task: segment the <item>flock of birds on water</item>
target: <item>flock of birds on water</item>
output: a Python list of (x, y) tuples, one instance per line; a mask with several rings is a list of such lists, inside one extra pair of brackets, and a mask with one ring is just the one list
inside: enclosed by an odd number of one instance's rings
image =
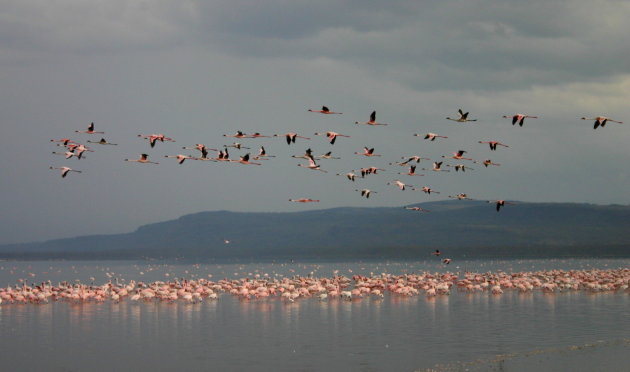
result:
[[(238, 129), (234, 134), (223, 134), (223, 138), (233, 138), (235, 142), (214, 148), (202, 143), (180, 147), (180, 149), (194, 151), (194, 154), (177, 154), (163, 155), (164, 158), (173, 158), (181, 166), (186, 160), (193, 161), (223, 163), (250, 166), (259, 166), (277, 156), (268, 153), (265, 144), (260, 144), (258, 152), (254, 157), (248, 151), (252, 149), (239, 141), (284, 138), (288, 146), (312, 139), (308, 134), (301, 135), (295, 132), (277, 134), (246, 133)], [(387, 164), (398, 167), (406, 167), (406, 172), (395, 172), (397, 178), (385, 183), (402, 191), (408, 190), (419, 191), (429, 195), (442, 193), (427, 185), (419, 186), (408, 183), (404, 179), (452, 171), (462, 173), (474, 170), (471, 164), (481, 164), (485, 168), (502, 166), (489, 158), (481, 160), (467, 156), (467, 150), (459, 149), (448, 155), (443, 155), (438, 159), (433, 159), (417, 154), (405, 156)], [(64, 152), (53, 151), (54, 154), (79, 160), (85, 159), (86, 152), (94, 152), (93, 146), (118, 146), (105, 139), (105, 131), (97, 131), (93, 122), (84, 130), (75, 129), (75, 133), (88, 135), (99, 140), (88, 140), (83, 143), (67, 137), (49, 140), (66, 149)], [(329, 173), (321, 164), (330, 160), (341, 160), (330, 151), (318, 155), (309, 147), (301, 154), (292, 154), (292, 158), (304, 160), (296, 166), (315, 172)], [(385, 172), (386, 169), (367, 164), (345, 173), (334, 174), (347, 178), (348, 182), (352, 182)], [(176, 141), (160, 132), (159, 134), (138, 134), (137, 137), (148, 142), (149, 148), (154, 149), (157, 144)], [(324, 136), (330, 145), (335, 145), (340, 138), (349, 138), (349, 135), (330, 130), (313, 133), (314, 136)], [(501, 117), (511, 121), (512, 126), (524, 127), (525, 119), (538, 119), (538, 116), (517, 113)], [(355, 121), (354, 126), (377, 127), (385, 127), (391, 124), (377, 121), (376, 111), (372, 111), (367, 121)], [(605, 127), (608, 122), (623, 124), (622, 122), (605, 116), (597, 116), (592, 118), (584, 117), (580, 119), (593, 121), (593, 129)], [(428, 132), (423, 134), (414, 133), (413, 136), (418, 137), (429, 143), (448, 141), (448, 136)], [(491, 153), (510, 146), (501, 142), (495, 138), (484, 140), (476, 140), (477, 144), (487, 145)], [(125, 158), (124, 161), (144, 165), (158, 165), (158, 161), (151, 160), (148, 152), (143, 152), (136, 158)], [(447, 117), (445, 119), (464, 125), (477, 122), (477, 118), (470, 118), (468, 113), (459, 108), (457, 118)], [(353, 154), (368, 159), (382, 156), (371, 146), (363, 146), (363, 150)], [(326, 105), (319, 109), (308, 109), (307, 112), (329, 116), (343, 115), (342, 113), (330, 110)], [(494, 205), (498, 213), (504, 206), (516, 203), (503, 199), (485, 201)], [(71, 172), (79, 173), (83, 172), (66, 166), (58, 167), (50, 166), (50, 169), (59, 170), (63, 179)], [(366, 188), (353, 189), (364, 198), (369, 198), (380, 192)], [(305, 203), (317, 203), (321, 200), (308, 197), (289, 198), (288, 202)], [(475, 200), (463, 191), (447, 197), (458, 200)], [(404, 206), (407, 210), (423, 213), (431, 211), (418, 206)], [(246, 152), (235, 159), (230, 155), (230, 149)], [(432, 163), (431, 167), (418, 169), (419, 164), (424, 161)], [(447, 264), (451, 263), (451, 258), (443, 258), (442, 263)], [(440, 256), (441, 252), (437, 249), (432, 255)], [(427, 173), (417, 173), (423, 170)], [(225, 243), (230, 243), (226, 238)]]
[(217, 300), (225, 293), (242, 300), (256, 300), (279, 299), (289, 304), (299, 299), (316, 298), (321, 301), (379, 299), (388, 296), (408, 297), (423, 294), (428, 298), (451, 294), (452, 290), (469, 294), (480, 293), (500, 295), (507, 291), (528, 294), (538, 291), (548, 294), (581, 291), (589, 293), (630, 293), (630, 268), (619, 269), (551, 270), (508, 273), (502, 271), (481, 273), (467, 272), (460, 276), (452, 272), (436, 273), (425, 272), (397, 275), (386, 273), (368, 276), (356, 275), (349, 277), (337, 274), (331, 277), (300, 276), (273, 278), (267, 274), (237, 279), (225, 279), (214, 281), (207, 279), (179, 279), (146, 283), (141, 281), (119, 282), (117, 278), (102, 285), (87, 284), (66, 281), (55, 284), (49, 281), (31, 285), (25, 280), (19, 285), (0, 288), (0, 304), (45, 304), (58, 301), (72, 303), (99, 303), (107, 301), (118, 303), (126, 300), (133, 303), (144, 302), (170, 302), (199, 303), (205, 300)]

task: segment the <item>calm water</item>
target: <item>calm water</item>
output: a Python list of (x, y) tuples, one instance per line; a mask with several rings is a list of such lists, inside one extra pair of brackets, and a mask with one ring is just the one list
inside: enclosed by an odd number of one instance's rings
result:
[[(118, 371), (123, 370), (188, 371), (410, 371), (434, 368), (438, 370), (557, 371), (630, 370), (630, 297), (628, 293), (602, 293), (568, 292), (550, 295), (539, 292), (524, 294), (507, 291), (502, 295), (456, 293), (429, 299), (424, 296), (402, 298), (386, 295), (384, 299), (354, 301), (303, 299), (290, 304), (274, 299), (243, 301), (228, 295), (196, 304), (176, 303), (106, 303), (73, 304), (60, 302), (41, 305), (0, 305), (0, 328), (3, 371)], [(446, 267), (430, 261), (410, 262), (338, 262), (217, 264), (122, 262), (0, 262), (0, 285), (16, 284), (20, 279), (36, 282), (50, 279), (102, 283), (108, 280), (170, 280), (176, 277), (221, 279), (225, 277), (314, 275), (321, 276), (383, 273), (397, 274), (424, 271), (510, 271), (628, 267), (629, 260), (530, 260), (526, 261), (461, 261)]]

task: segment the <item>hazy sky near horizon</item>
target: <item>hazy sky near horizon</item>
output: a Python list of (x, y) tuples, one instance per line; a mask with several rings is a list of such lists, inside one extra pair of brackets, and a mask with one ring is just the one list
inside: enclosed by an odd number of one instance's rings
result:
[[(505, 199), (532, 202), (575, 202), (629, 204), (630, 155), (630, 1), (294, 1), (108, 0), (90, 1), (0, 0), (0, 107), (1, 111), (0, 166), (1, 244), (86, 235), (131, 232), (140, 225), (177, 218), (186, 214), (210, 210), (278, 212), (350, 206), (397, 206), (445, 199), (460, 192), (481, 200)], [(232, 159), (263, 146), (272, 157), (260, 166), (192, 161), (180, 165), (163, 155), (196, 154), (181, 147), (202, 143), (216, 149), (236, 141), (252, 150), (229, 149)], [(500, 168), (467, 163), (473, 171), (441, 173), (419, 170), (432, 162), (418, 163), (419, 178), (396, 174), (408, 169), (387, 164), (413, 154), (440, 160), (460, 149), (476, 160), (492, 159)], [(85, 159), (65, 159), (50, 152), (64, 150), (49, 141), (65, 137), (83, 143), (103, 137), (119, 146), (92, 146)], [(222, 137), (237, 130), (268, 135), (292, 131), (309, 138), (288, 146), (283, 138), (241, 139)], [(307, 146), (317, 155), (329, 151), (343, 159), (318, 161), (327, 174), (297, 167)], [(387, 171), (352, 182), (336, 175), (372, 165)], [(441, 191), (439, 195), (399, 189), (386, 184), (396, 179)], [(153, 149), (137, 134), (163, 133), (177, 141), (158, 143)], [(601, 115), (625, 122), (593, 130), (593, 122), (579, 119)], [(349, 135), (332, 145), (312, 133), (329, 130)], [(501, 117), (516, 113), (539, 116), (520, 127)], [(476, 123), (457, 123), (445, 119), (461, 107)], [(84, 173), (70, 173), (64, 180), (48, 167), (66, 165)], [(122, 159), (137, 157), (144, 152), (160, 165), (128, 163)], [(373, 109), (384, 126), (358, 126), (354, 121), (366, 121)], [(412, 135), (433, 132), (450, 137), (432, 143)], [(493, 151), (477, 141), (497, 140), (510, 146)], [(324, 115), (306, 112), (324, 105), (344, 115)], [(105, 135), (78, 134), (93, 122)], [(382, 157), (367, 158), (356, 155), (366, 145)], [(318, 198), (320, 203), (290, 203), (288, 198)], [(369, 199), (362, 198), (355, 188), (378, 191)]]

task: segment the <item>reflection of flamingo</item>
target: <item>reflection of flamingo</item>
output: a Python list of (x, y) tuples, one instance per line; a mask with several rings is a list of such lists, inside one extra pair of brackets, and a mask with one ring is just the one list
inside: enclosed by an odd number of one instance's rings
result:
[(53, 169), (57, 169), (61, 170), (61, 175), (64, 179), (69, 172), (74, 172), (81, 173), (81, 171), (75, 170), (68, 167), (53, 167), (51, 166), (48, 168)]
[(458, 119), (455, 119), (448, 117), (446, 119), (458, 122), (470, 122), (477, 121), (477, 119), (467, 119), (469, 112), (464, 113), (460, 108), (458, 111), (458, 112), (460, 116)]
[(583, 117), (580, 119), (585, 120), (595, 120), (593, 129), (597, 129), (599, 126), (604, 127), (605, 125), (608, 121), (617, 123), (621, 124), (624, 122), (614, 120), (606, 117), (604, 116), (596, 116), (598, 117), (590, 118)]
[(324, 106), (323, 105), (321, 110), (314, 110), (310, 109), (307, 111), (311, 112), (325, 114), (343, 114), (340, 112), (336, 112), (330, 111), (328, 107)]
[(375, 111), (373, 111), (370, 116), (370, 119), (366, 122), (355, 122), (355, 124), (359, 124), (370, 125), (374, 126), (377, 125), (385, 126), (389, 124), (375, 122), (377, 121), (376, 120), (375, 117)]
[(532, 116), (520, 114), (515, 114), (511, 116), (508, 115), (504, 115), (503, 118), (511, 118), (512, 120), (512, 125), (515, 125), (517, 122), (522, 128), (525, 117), (526, 118), (539, 118), (536, 116)]
[(160, 163), (149, 161), (148, 159), (148, 155), (146, 154), (141, 154), (140, 158), (138, 159), (125, 159), (123, 160), (129, 162), (148, 163), (154, 164), (158, 164)]

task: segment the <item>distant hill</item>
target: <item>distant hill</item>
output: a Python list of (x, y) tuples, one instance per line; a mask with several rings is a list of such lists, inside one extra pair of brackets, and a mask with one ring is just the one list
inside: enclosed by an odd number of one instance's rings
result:
[(424, 213), (407, 210), (401, 207), (375, 208), (338, 208), (300, 212), (274, 213), (245, 213), (224, 211), (204, 212), (186, 215), (174, 220), (142, 226), (134, 232), (125, 234), (86, 236), (35, 243), (0, 245), (0, 258), (29, 259), (67, 258), (80, 259), (168, 258), (249, 259), (304, 258), (339, 259), (366, 258), (426, 258), (433, 249), (441, 249), (453, 257), (548, 257), (603, 256), (630, 257), (630, 206), (563, 203), (521, 203), (505, 206), (499, 213), (488, 203), (473, 201), (441, 201), (416, 205), (432, 212)]

